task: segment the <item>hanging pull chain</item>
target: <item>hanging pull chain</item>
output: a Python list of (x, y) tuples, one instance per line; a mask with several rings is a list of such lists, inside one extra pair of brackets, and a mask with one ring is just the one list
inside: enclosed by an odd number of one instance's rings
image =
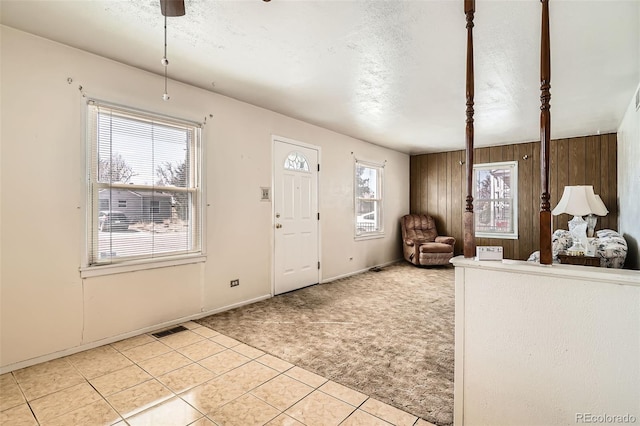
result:
[(169, 62), (167, 58), (167, 17), (165, 14), (164, 19), (164, 55), (161, 62), (164, 67), (164, 89), (163, 100), (168, 101), (170, 98), (167, 91), (167, 70)]

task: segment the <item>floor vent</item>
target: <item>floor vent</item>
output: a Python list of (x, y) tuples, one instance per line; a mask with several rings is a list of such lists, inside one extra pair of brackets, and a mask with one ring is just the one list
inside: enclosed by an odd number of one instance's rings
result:
[(170, 329), (155, 333), (152, 333), (152, 336), (159, 338), (165, 337), (182, 331), (189, 330), (185, 327), (180, 325)]

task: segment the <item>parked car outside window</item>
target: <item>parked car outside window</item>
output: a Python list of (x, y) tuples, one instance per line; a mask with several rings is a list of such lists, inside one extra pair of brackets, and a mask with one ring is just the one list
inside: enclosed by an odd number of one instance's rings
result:
[(99, 214), (98, 221), (99, 231), (128, 230), (129, 226), (129, 221), (125, 214), (121, 212), (115, 211), (100, 211)]

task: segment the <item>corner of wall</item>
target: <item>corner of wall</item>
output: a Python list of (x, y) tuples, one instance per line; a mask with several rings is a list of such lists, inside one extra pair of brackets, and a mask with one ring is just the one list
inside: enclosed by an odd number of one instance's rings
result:
[(640, 90), (640, 83), (633, 94), (617, 133), (618, 139), (618, 197), (620, 206), (619, 225), (619, 231), (627, 241), (628, 249), (625, 268), (639, 270), (640, 266), (640, 250), (639, 246), (640, 236), (640, 224), (637, 220), (640, 215), (640, 201), (634, 192), (640, 184), (640, 170), (637, 166), (637, 160), (640, 156), (640, 108), (636, 108), (636, 98)]

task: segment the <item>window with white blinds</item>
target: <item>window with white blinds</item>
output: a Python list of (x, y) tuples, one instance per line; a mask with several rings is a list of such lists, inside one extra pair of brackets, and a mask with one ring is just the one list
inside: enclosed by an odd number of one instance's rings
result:
[(363, 238), (380, 237), (384, 235), (382, 206), (383, 208), (383, 165), (356, 160), (355, 169), (355, 239)]
[(88, 266), (107, 265), (131, 261), (158, 260), (201, 254), (201, 166), (200, 124), (192, 123), (115, 106), (92, 100), (88, 102), (87, 124), (88, 156)]

